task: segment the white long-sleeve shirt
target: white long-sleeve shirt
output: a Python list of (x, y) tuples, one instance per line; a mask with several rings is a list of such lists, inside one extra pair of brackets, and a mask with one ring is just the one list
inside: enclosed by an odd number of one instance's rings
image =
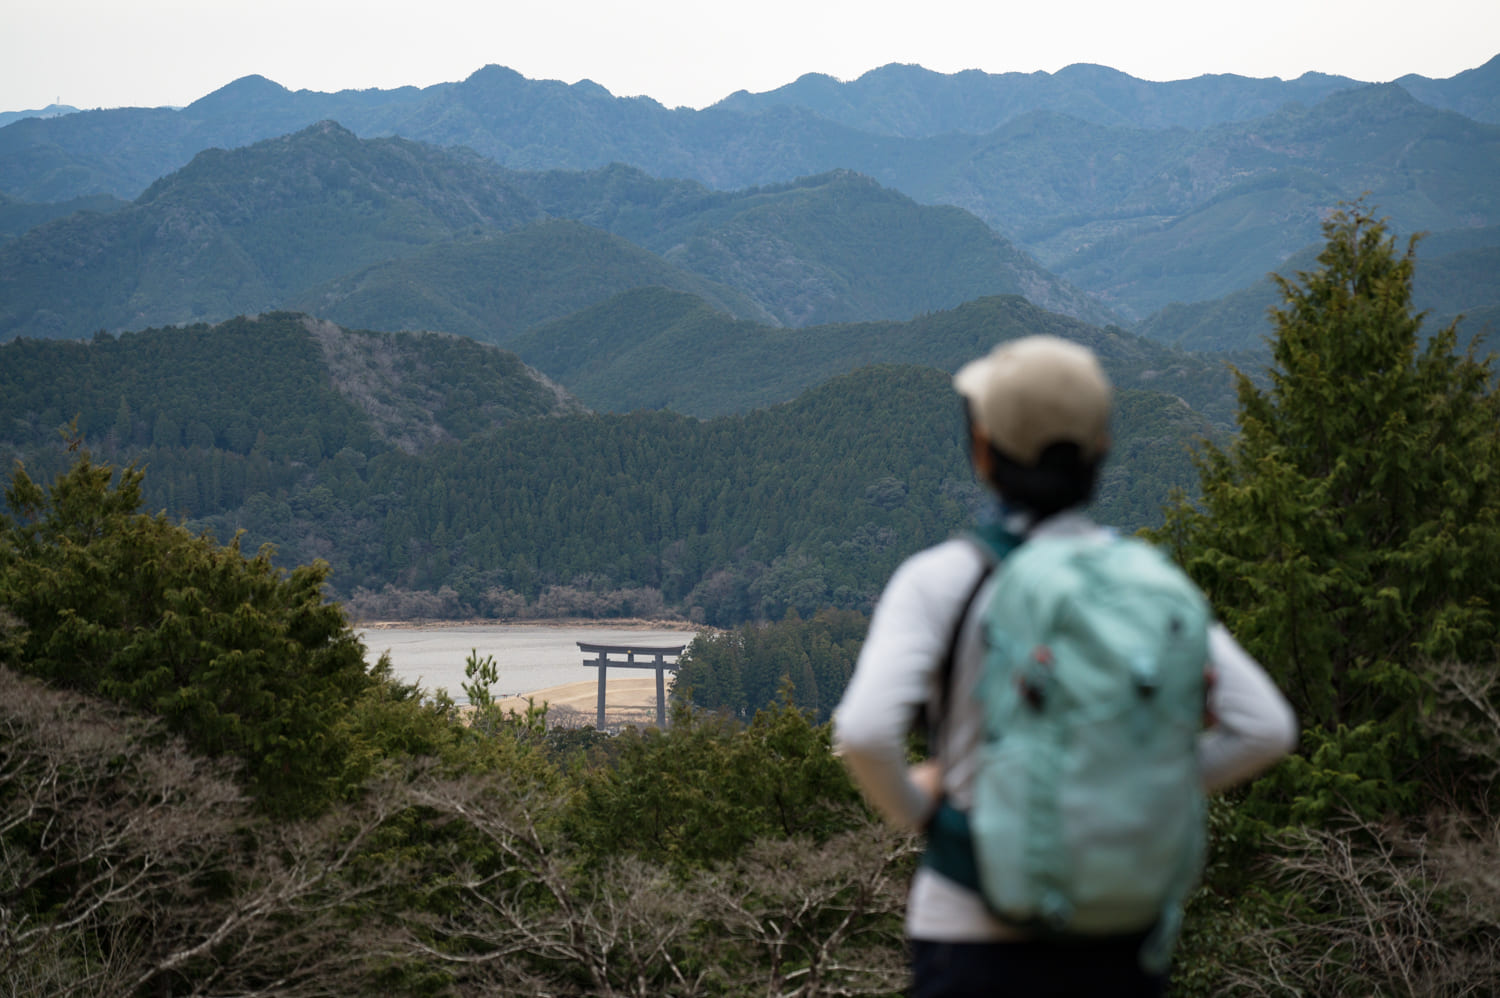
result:
[[(935, 699), (940, 668), (964, 605), (985, 567), (985, 557), (968, 540), (954, 539), (914, 555), (894, 572), (874, 612), (855, 672), (834, 717), (836, 747), (870, 803), (891, 823), (911, 829), (922, 827), (938, 801), (912, 779), (905, 761), (907, 735), (921, 706)], [(1214, 679), (1209, 691), (1209, 709), (1217, 722), (1198, 737), (1199, 767), (1205, 791), (1220, 789), (1255, 775), (1291, 750), (1297, 737), (1296, 716), (1268, 676), (1221, 625), (1210, 629), (1209, 650)], [(936, 755), (942, 762), (942, 794), (961, 811), (969, 808), (977, 749), (982, 739), (982, 717), (973, 691), (984, 659), (978, 612), (971, 612), (960, 632)], [(907, 933), (912, 937), (957, 942), (1015, 938), (1014, 929), (992, 918), (977, 895), (923, 865), (915, 879), (907, 913)], [(1031, 536), (1104, 532), (1084, 516), (1065, 512), (1042, 522)], [(974, 605), (983, 606), (983, 591)]]

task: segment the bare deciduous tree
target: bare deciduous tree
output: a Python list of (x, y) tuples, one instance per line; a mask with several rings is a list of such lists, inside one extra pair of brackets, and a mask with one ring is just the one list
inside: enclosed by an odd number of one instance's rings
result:
[(1500, 994), (1500, 876), (1500, 825), (1491, 819), (1486, 826), (1450, 827), (1419, 835), (1402, 828), (1355, 824), (1344, 830), (1307, 829), (1288, 842), (1277, 862), (1277, 882), (1289, 898), (1278, 924), (1250, 929), (1243, 940), (1257, 957), (1229, 970), (1229, 979), (1237, 993), (1253, 996), (1326, 995), (1398, 995), (1455, 998)]
[(388, 864), (374, 869), (358, 869), (360, 849), (401, 800), (393, 789), (374, 787), (362, 802), (317, 821), (270, 823), (254, 814), (225, 767), (188, 751), (153, 722), (87, 698), (56, 692), (0, 666), (0, 981), (3, 995), (275, 995), (289, 997), (342, 993), (365, 968), (375, 943), (359, 916), (399, 873)]
[(1447, 661), (1430, 664), (1424, 672), (1436, 701), (1435, 708), (1424, 716), (1424, 727), (1473, 765), (1468, 777), (1482, 785), (1500, 780), (1500, 667), (1479, 668), (1465, 663)]
[(917, 840), (873, 821), (819, 844), (798, 840), (764, 840), (755, 844), (728, 870), (709, 877), (708, 918), (721, 935), (721, 944), (756, 978), (742, 982), (732, 993), (790, 998), (892, 994), (904, 987), (907, 975), (900, 925)]
[(1350, 817), (1342, 827), (1308, 828), (1284, 839), (1274, 861), (1274, 882), (1285, 902), (1271, 925), (1247, 926), (1241, 940), (1258, 958), (1242, 961), (1227, 974), (1235, 988), (1248, 995), (1402, 995), (1447, 998), (1500, 994), (1500, 818), (1490, 806), (1489, 791), (1500, 774), (1500, 678), (1494, 669), (1450, 662), (1429, 665), (1424, 672), (1434, 694), (1433, 709), (1423, 717), (1424, 728), (1461, 761), (1449, 775), (1448, 804), (1431, 812), (1424, 827), (1409, 823), (1380, 824)]
[(604, 996), (768, 995), (783, 998), (891, 993), (900, 989), (905, 975), (899, 918), (914, 841), (871, 824), (819, 844), (794, 840), (760, 843), (731, 864), (677, 878), (632, 856), (617, 857), (600, 869), (580, 871), (566, 849), (540, 833), (557, 802), (523, 792), (499, 779), (483, 784), (470, 780), (429, 784), (416, 792), (423, 805), (482, 834), (488, 860), (453, 853), (451, 871), (433, 889), (447, 898), (424, 908), (448, 913), (412, 926), (402, 942), (452, 966), (467, 994), (516, 993)]
[[(663, 908), (665, 877), (638, 864), (623, 860), (592, 876), (580, 877), (569, 855), (541, 833), (560, 801), (497, 776), (489, 779), (423, 780), (414, 789), (414, 800), (448, 822), (461, 822), (472, 835), (457, 838), (443, 873), (430, 887), (433, 897), (396, 944), (417, 951), (449, 965), (469, 994), (518, 993), (561, 995), (683, 995), (703, 993), (690, 971), (681, 966), (685, 932), (695, 924), (694, 906)], [(671, 905), (686, 903), (673, 892)]]

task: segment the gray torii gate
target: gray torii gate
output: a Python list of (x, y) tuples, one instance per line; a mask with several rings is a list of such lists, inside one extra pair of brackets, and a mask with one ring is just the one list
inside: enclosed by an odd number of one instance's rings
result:
[[(605, 726), (606, 674), (608, 667), (646, 669), (656, 669), (657, 725), (664, 729), (666, 725), (665, 671), (677, 669), (676, 660), (687, 645), (653, 647), (621, 645), (602, 645), (577, 642), (581, 651), (594, 658), (585, 658), (583, 665), (598, 668), (597, 729), (603, 730)], [(624, 659), (611, 657), (611, 655), (623, 655)], [(638, 661), (637, 656), (650, 659)], [(668, 663), (668, 656), (674, 660)]]

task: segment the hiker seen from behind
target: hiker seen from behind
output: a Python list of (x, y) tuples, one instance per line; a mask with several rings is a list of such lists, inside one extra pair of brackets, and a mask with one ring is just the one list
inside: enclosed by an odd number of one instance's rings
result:
[[(1293, 711), (1265, 672), (1212, 616), (1203, 596), (1178, 568), (1154, 547), (1096, 524), (1083, 512), (1107, 455), (1113, 392), (1093, 352), (1061, 337), (1035, 336), (1007, 342), (960, 370), (953, 382), (966, 410), (974, 472), (996, 492), (998, 515), (975, 530), (918, 553), (897, 568), (880, 598), (850, 684), (834, 718), (837, 748), (866, 797), (892, 824), (926, 832), (926, 851), (910, 890), (906, 918), (915, 996), (1153, 996), (1165, 993), (1184, 903), (1201, 873), (1206, 838), (1204, 794), (1251, 778), (1293, 749), (1297, 728)], [(927, 726), (930, 760), (908, 764), (908, 736), (918, 724)]]

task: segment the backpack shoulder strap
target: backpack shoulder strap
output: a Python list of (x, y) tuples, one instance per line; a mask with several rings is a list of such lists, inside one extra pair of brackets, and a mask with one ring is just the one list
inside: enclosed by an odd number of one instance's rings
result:
[(982, 568), (963, 602), (952, 628), (938, 671), (938, 700), (926, 706), (923, 712), (929, 750), (935, 750), (938, 734), (951, 697), (952, 678), (956, 667), (956, 656), (964, 625), (981, 590), (1004, 558), (1020, 544), (1022, 539), (1003, 530), (982, 528), (963, 535), (982, 556)]

